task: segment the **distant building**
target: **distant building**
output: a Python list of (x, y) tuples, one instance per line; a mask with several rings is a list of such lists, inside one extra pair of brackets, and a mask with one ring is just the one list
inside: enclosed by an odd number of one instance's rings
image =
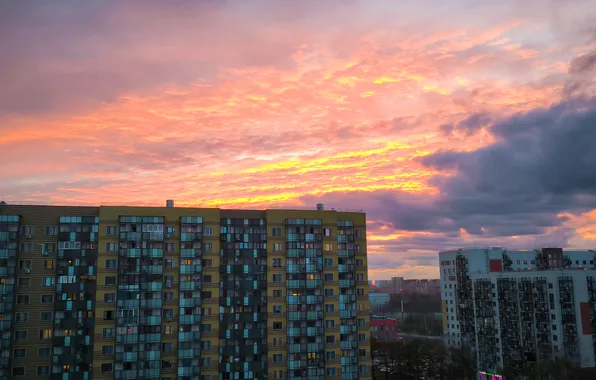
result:
[(390, 280), (379, 280), (373, 281), (373, 285), (381, 291), (391, 294), (398, 294), (402, 292), (405, 294), (411, 294), (436, 295), (440, 294), (440, 279), (409, 279), (407, 280), (402, 277), (394, 277)]
[(373, 316), (370, 321), (371, 325), (371, 336), (380, 341), (385, 342), (394, 342), (402, 340), (398, 335), (399, 328), (398, 319), (389, 318), (384, 316)]
[(479, 371), (493, 372), (498, 368), (519, 366), (523, 362), (537, 362), (551, 360), (556, 357), (563, 357), (579, 367), (594, 367), (596, 362), (596, 253), (592, 251), (564, 251), (559, 248), (546, 248), (533, 251), (508, 251), (502, 248), (484, 248), (453, 250), (439, 253), (441, 273), (441, 295), (444, 311), (443, 325), (447, 344), (453, 347), (472, 347), (476, 354)]
[(386, 293), (380, 293), (373, 291), (372, 290), (369, 294), (369, 300), (370, 308), (371, 312), (379, 312), (383, 310), (385, 306), (389, 304), (390, 299), (390, 295)]

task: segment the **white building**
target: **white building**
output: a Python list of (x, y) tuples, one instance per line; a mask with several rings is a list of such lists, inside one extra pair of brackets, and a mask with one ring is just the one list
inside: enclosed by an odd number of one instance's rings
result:
[(567, 359), (576, 365), (584, 367), (596, 366), (596, 253), (592, 251), (564, 251), (559, 248), (547, 248), (529, 251), (511, 251), (494, 247), (452, 250), (439, 253), (441, 272), (441, 292), (443, 304), (443, 320), (446, 343), (453, 347), (470, 347), (476, 351), (478, 370), (492, 372), (505, 366), (517, 367), (523, 363), (552, 359), (557, 356)]

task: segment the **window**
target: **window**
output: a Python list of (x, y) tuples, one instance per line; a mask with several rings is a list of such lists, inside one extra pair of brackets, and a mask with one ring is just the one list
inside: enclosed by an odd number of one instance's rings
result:
[(212, 281), (212, 275), (204, 275), (202, 276), (203, 278), (203, 282), (207, 283), (211, 283)]
[(37, 375), (42, 376), (49, 376), (50, 372), (49, 370), (49, 366), (45, 365), (41, 365), (43, 366), (37, 366)]
[(272, 266), (275, 267), (281, 267), (282, 265), (282, 260), (279, 258), (275, 258), (277, 259), (272, 259)]
[(362, 238), (363, 236), (363, 231), (359, 229), (358, 228), (355, 232), (356, 236), (356, 238)]
[(43, 322), (52, 322), (53, 320), (53, 312), (40, 312), (40, 321)]
[(163, 295), (164, 300), (166, 301), (170, 301), (174, 300), (174, 292), (164, 292)]
[(331, 252), (333, 249), (333, 244), (327, 243), (325, 243), (324, 246), (324, 251), (327, 252)]
[(274, 363), (283, 363), (283, 354), (275, 354), (274, 353), (273, 358)]
[(327, 370), (327, 376), (336, 376), (336, 368), (334, 367), (328, 367)]
[(162, 343), (161, 346), (161, 351), (165, 353), (172, 353), (174, 349), (173, 343)]
[(175, 266), (175, 260), (171, 259), (166, 259), (164, 262), (164, 266), (167, 268), (174, 268)]
[(359, 349), (359, 356), (362, 357), (366, 357), (367, 355), (366, 349)]
[(326, 338), (326, 343), (335, 343), (335, 336), (333, 335), (327, 335)]
[(203, 230), (204, 235), (207, 236), (213, 236), (213, 228), (211, 227), (204, 227)]
[(283, 279), (282, 274), (273, 274), (273, 282), (276, 283), (282, 283), (283, 281)]
[(175, 243), (165, 243), (165, 252), (172, 253), (176, 252), (175, 245)]
[(206, 299), (211, 299), (212, 297), (212, 292), (210, 291), (205, 291), (201, 292), (201, 298)]
[(108, 345), (104, 346), (102, 346), (102, 355), (113, 355), (114, 351), (114, 346)]
[(54, 296), (50, 294), (51, 295), (41, 295), (41, 303), (44, 304), (53, 304), (54, 302)]
[(42, 340), (51, 339), (52, 337), (52, 329), (43, 329), (39, 331), (39, 339)]
[(30, 270), (31, 268), (31, 260), (19, 260), (19, 269), (24, 270)]
[(210, 307), (206, 307), (208, 308), (201, 308), (201, 314), (205, 316), (211, 316), (212, 314), (212, 308)]
[(42, 348), (38, 348), (38, 357), (41, 358), (46, 358), (50, 357), (51, 353), (51, 348), (49, 347), (44, 347)]
[(18, 280), (18, 287), (29, 287), (30, 285), (30, 280), (32, 279), (28, 278), (19, 277)]
[(275, 347), (279, 347), (283, 346), (283, 338), (273, 338), (273, 346)]
[(12, 377), (21, 377), (25, 376), (25, 367), (13, 367), (12, 370)]
[(328, 297), (333, 297), (334, 293), (333, 289), (325, 289), (325, 296)]
[(21, 323), (26, 322), (29, 320), (29, 314), (26, 312), (17, 312), (15, 318), (17, 323)]
[(212, 331), (212, 325), (210, 324), (202, 324), (201, 327), (202, 327), (201, 331), (204, 332), (208, 333)]
[(212, 345), (211, 341), (201, 341), (201, 348), (206, 349), (211, 349), (212, 347)]
[(282, 314), (282, 306), (280, 305), (274, 305), (273, 308), (273, 314)]
[(332, 304), (325, 304), (325, 312), (329, 313), (334, 312), (334, 305)]
[(204, 358), (200, 359), (202, 360), (203, 367), (210, 367), (212, 362), (211, 363), (211, 358), (207, 357), (208, 358)]
[(273, 290), (273, 297), (276, 298), (282, 298), (283, 296), (282, 290)]
[(273, 322), (273, 330), (282, 330), (283, 328), (283, 323), (281, 322)]
[(333, 280), (333, 273), (326, 273), (324, 276), (325, 283), (326, 282), (332, 282)]
[(107, 235), (109, 236), (113, 236), (117, 235), (118, 231), (118, 227), (116, 226), (107, 226)]
[(276, 252), (281, 252), (282, 250), (282, 244), (280, 243), (273, 243), (273, 251)]
[(170, 235), (171, 237), (171, 235), (175, 234), (176, 228), (176, 227), (171, 225), (166, 227), (166, 233)]
[(326, 259), (325, 257), (324, 262), (325, 267), (328, 267), (333, 266), (333, 259), (327, 258)]
[(104, 279), (104, 285), (116, 285), (116, 276), (106, 276)]
[(57, 244), (55, 243), (43, 243), (42, 252), (42, 253), (46, 254), (53, 253), (57, 252)]
[(324, 232), (324, 236), (327, 237), (331, 237), (332, 235), (332, 230), (328, 228), (327, 228), (323, 230)]
[(20, 348), (18, 349), (14, 349), (13, 352), (13, 358), (25, 358), (26, 356), (26, 349), (24, 348)]
[(23, 253), (31, 253), (32, 251), (32, 243), (21, 243), (20, 246), (20, 252)]
[(326, 352), (326, 359), (329, 360), (335, 360), (336, 358), (336, 352), (334, 351), (330, 351)]
[(112, 242), (108, 242), (107, 244), (106, 242), (106, 251), (109, 252), (116, 252), (117, 250), (117, 243)]
[(103, 373), (108, 373), (113, 371), (113, 364), (111, 363), (102, 363), (100, 368), (100, 372)]
[(114, 336), (114, 328), (103, 328), (102, 332), (102, 336), (105, 338), (113, 338)]
[(55, 278), (53, 277), (43, 277), (42, 280), (42, 287), (52, 287), (54, 286)]
[(17, 295), (17, 304), (29, 304), (30, 302), (30, 296), (28, 295)]
[(35, 226), (28, 225), (25, 225), (21, 226), (21, 235), (25, 236), (25, 237), (29, 236), (33, 236), (35, 233)]
[(333, 320), (326, 320), (326, 328), (334, 328), (335, 324), (335, 321)]
[(44, 261), (43, 265), (44, 269), (53, 269), (55, 268), (55, 264), (54, 260), (44, 260)]
[(362, 343), (366, 342), (366, 334), (360, 333), (362, 334), (358, 334), (358, 340), (361, 344)]
[(362, 267), (364, 266), (363, 261), (363, 259), (356, 259), (356, 266), (358, 267)]
[(117, 267), (117, 260), (113, 259), (107, 259), (105, 262), (105, 267), (108, 269), (116, 269)]
[(103, 312), (103, 320), (114, 320), (114, 311), (112, 310), (108, 310)]
[(212, 267), (213, 263), (213, 260), (211, 259), (203, 259), (202, 262), (203, 266), (207, 268)]
[(274, 227), (276, 228), (272, 228), (272, 236), (277, 237), (283, 236), (282, 235), (282, 229), (278, 227)]
[(361, 327), (366, 327), (366, 321), (363, 319), (358, 319), (358, 326)]
[(48, 236), (53, 236), (57, 235), (57, 226), (53, 225), (54, 226), (45, 226), (45, 235)]
[(359, 365), (359, 372), (360, 374), (364, 374), (368, 373), (368, 370), (367, 365)]

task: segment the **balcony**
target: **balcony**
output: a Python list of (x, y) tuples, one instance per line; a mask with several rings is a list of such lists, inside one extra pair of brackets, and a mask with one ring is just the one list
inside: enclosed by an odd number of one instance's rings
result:
[(342, 288), (347, 288), (354, 287), (356, 282), (355, 283), (355, 279), (340, 279), (339, 282), (339, 287)]
[(348, 340), (346, 341), (341, 341), (340, 344), (340, 348), (343, 350), (352, 350), (357, 348), (357, 341), (355, 340)]
[(349, 272), (354, 272), (355, 270), (355, 265), (351, 264), (341, 264), (339, 265), (338, 266), (338, 272), (342, 273)]
[(354, 257), (355, 255), (355, 250), (345, 250), (342, 249), (338, 250), (338, 257), (347, 258)]
[(143, 249), (143, 255), (150, 258), (154, 259), (155, 258), (163, 258), (164, 254), (164, 252), (163, 248), (146, 248), (148, 249)]
[(179, 304), (181, 308), (188, 307), (193, 307), (200, 306), (201, 304), (201, 299), (199, 298), (180, 298), (179, 300)]
[(203, 267), (199, 264), (195, 264), (193, 265), (181, 265), (180, 268), (180, 274), (183, 275), (196, 274), (201, 273)]
[(202, 250), (199, 248), (184, 248), (180, 250), (180, 256), (183, 258), (190, 258), (201, 257)]
[(184, 325), (188, 325), (199, 324), (201, 321), (201, 316), (197, 314), (193, 314), (191, 315), (179, 315), (179, 324)]
[(147, 274), (154, 274), (159, 275), (163, 274), (163, 266), (159, 265), (147, 265), (141, 267), (141, 272)]

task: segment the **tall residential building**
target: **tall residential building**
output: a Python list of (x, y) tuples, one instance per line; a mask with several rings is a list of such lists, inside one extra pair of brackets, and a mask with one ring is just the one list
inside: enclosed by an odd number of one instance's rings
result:
[(201, 208), (176, 208), (171, 202), (167, 207), (73, 207), (0, 205), (0, 322), (1, 330), (0, 380), (49, 378), (57, 380), (148, 379), (214, 380), (237, 379), (370, 379), (369, 305), (368, 296), (365, 217), (364, 213), (317, 210), (229, 210)]
[(559, 248), (547, 248), (529, 251), (508, 251), (502, 248), (484, 248), (480, 249), (464, 249), (440, 252), (441, 282), (442, 299), (444, 303), (444, 330), (449, 346), (472, 348), (476, 355), (479, 371), (493, 372), (506, 366), (515, 368), (530, 363), (552, 360), (556, 357), (565, 358), (577, 366), (592, 367), (596, 365), (596, 253), (592, 251), (564, 251)]

